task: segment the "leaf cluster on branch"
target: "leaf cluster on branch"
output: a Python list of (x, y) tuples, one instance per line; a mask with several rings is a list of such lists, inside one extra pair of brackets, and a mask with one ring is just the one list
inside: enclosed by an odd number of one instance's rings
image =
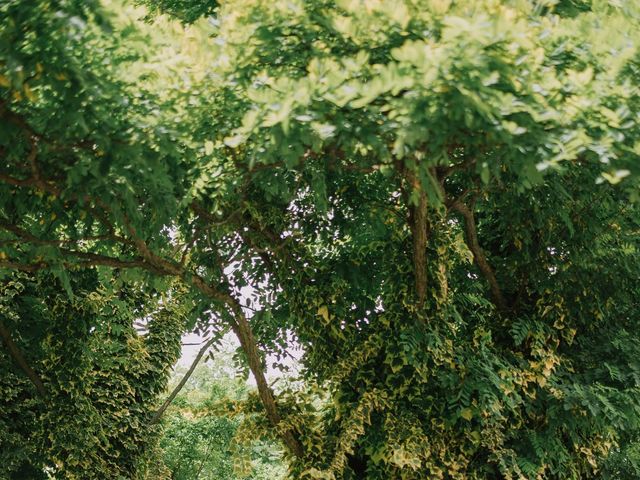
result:
[[(640, 416), (638, 354), (640, 123), (640, 12), (635, 2), (571, 1), (325, 0), (194, 2), (162, 2), (156, 7), (189, 23), (206, 14), (210, 20), (176, 28), (186, 38), (203, 38), (196, 49), (207, 50), (208, 67), (167, 63), (156, 77), (139, 65), (155, 65), (146, 49), (128, 58), (124, 46), (138, 42), (114, 11), (125, 7), (63, 2), (54, 13), (47, 1), (38, 0), (31, 9), (15, 1), (1, 7), (0, 95), (0, 267), (5, 283), (21, 272), (52, 276), (72, 304), (88, 296), (75, 283), (83, 274), (95, 277), (96, 287), (113, 293), (133, 282), (141, 307), (132, 307), (132, 321), (151, 297), (183, 307), (183, 332), (232, 331), (240, 343), (242, 360), (254, 377), (265, 422), (261, 428), (287, 448), (292, 478), (340, 479), (365, 478), (592, 478), (608, 456), (637, 436)], [(267, 357), (284, 369), (292, 341), (303, 349), (301, 385), (274, 390), (267, 380)], [(0, 330), (12, 362), (40, 391), (50, 388), (18, 346), (25, 327), (16, 321)], [(67, 467), (51, 456), (45, 463), (65, 474)], [(50, 322), (52, 342), (65, 340)]]

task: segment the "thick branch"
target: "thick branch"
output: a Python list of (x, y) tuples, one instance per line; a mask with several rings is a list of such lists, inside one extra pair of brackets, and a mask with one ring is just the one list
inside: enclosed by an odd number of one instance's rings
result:
[[(266, 412), (267, 418), (273, 427), (277, 427), (281, 420), (273, 393), (267, 383), (254, 334), (239, 302), (229, 293), (220, 291), (206, 282), (201, 276), (188, 271), (181, 265), (163, 258), (153, 253), (144, 240), (137, 236), (135, 230), (125, 217), (126, 225), (134, 243), (147, 263), (168, 274), (177, 276), (195, 287), (208, 297), (222, 302), (227, 305), (234, 314), (235, 320), (231, 322), (231, 327), (237, 337), (246, 356), (251, 370), (257, 383), (258, 392)], [(282, 440), (292, 453), (299, 457), (303, 457), (303, 449), (291, 431), (288, 430), (280, 433)]]
[[(15, 225), (1, 218), (0, 219), (0, 228), (1, 228), (12, 233), (21, 240), (29, 243), (41, 245), (51, 245), (56, 246), (68, 244), (78, 244), (79, 242), (90, 241), (96, 241), (105, 240), (126, 244), (127, 240), (117, 235), (113, 234), (95, 235), (83, 237), (75, 239), (42, 239)], [(8, 241), (2, 241), (6, 243)]]
[[(155, 273), (164, 274), (164, 272), (159, 271), (152, 266), (148, 265), (142, 260), (121, 260), (116, 258), (94, 254), (81, 252), (65, 251), (62, 252), (85, 260), (71, 262), (69, 261), (61, 262), (66, 268), (79, 267), (106, 266), (116, 268), (141, 268), (151, 271)], [(6, 260), (0, 260), (0, 269), (15, 270), (27, 272), (35, 272), (50, 267), (49, 263), (42, 261), (31, 263), (23, 263)]]
[(28, 272), (32, 273), (47, 267), (47, 264), (43, 262), (31, 263), (22, 263), (4, 260), (0, 260), (0, 269)]
[(61, 192), (57, 187), (42, 180), (34, 178), (20, 179), (4, 174), (0, 174), (0, 181), (15, 186), (36, 188), (41, 190), (46, 191), (56, 196), (59, 196)]
[(438, 167), (438, 169), (442, 178), (445, 178), (459, 171), (467, 170), (467, 169), (475, 164), (477, 158), (473, 157), (462, 161), (460, 163), (454, 164), (448, 166)]
[(184, 386), (194, 371), (197, 365), (210, 346), (215, 342), (216, 338), (214, 337), (205, 343), (196, 356), (189, 368), (180, 381), (158, 410), (154, 414), (150, 422), (152, 425), (157, 423), (175, 398)]
[(427, 200), (426, 193), (418, 177), (412, 172), (404, 168), (407, 181), (412, 189), (418, 196), (417, 205), (409, 205), (409, 222), (412, 234), (413, 248), (413, 263), (416, 294), (418, 299), (418, 305), (422, 307), (426, 298), (427, 288), (427, 263), (426, 252), (428, 237)]
[(14, 186), (26, 187), (35, 186), (35, 180), (31, 178), (25, 179), (20, 179), (4, 174), (0, 174), (0, 181)]
[[(108, 266), (116, 268), (143, 268), (154, 271), (155, 269), (152, 264), (148, 264), (142, 259), (138, 259), (122, 260), (114, 257), (58, 247), (59, 252), (68, 257), (74, 257), (84, 260), (79, 265), (90, 266)], [(27, 231), (0, 218), (0, 228), (8, 231), (12, 233), (17, 237), (25, 242), (40, 245), (59, 245), (65, 241), (39, 239)], [(23, 265), (22, 270), (27, 270), (34, 271), (47, 266), (46, 262), (39, 262), (36, 264)], [(127, 244), (127, 240), (114, 235), (109, 235), (107, 238), (114, 241), (122, 240)], [(6, 267), (10, 267), (11, 262), (6, 262)], [(65, 265), (70, 266), (75, 264), (67, 262)], [(0, 263), (0, 266), (5, 265), (5, 263)]]
[(20, 350), (13, 340), (9, 331), (4, 324), (0, 320), (0, 336), (10, 356), (23, 371), (34, 385), (39, 395), (45, 398), (47, 393), (44, 385), (42, 381), (35, 371), (31, 368)]
[(474, 260), (480, 271), (489, 284), (491, 293), (495, 304), (500, 311), (505, 311), (507, 307), (504, 297), (498, 283), (494, 272), (489, 264), (483, 251), (479, 244), (473, 211), (464, 203), (459, 200), (455, 200), (449, 206), (462, 215), (465, 226), (466, 242), (473, 255)]
[[(240, 305), (234, 298), (231, 306), (236, 318), (236, 324), (232, 328), (238, 339), (247, 357), (248, 363), (256, 381), (259, 396), (265, 409), (267, 417), (272, 426), (277, 428), (281, 420), (277, 407), (273, 393), (268, 384), (265, 375), (256, 341), (249, 323)], [(286, 430), (281, 433), (281, 438), (293, 454), (299, 457), (303, 457), (303, 452), (302, 447), (291, 430)]]
[[(277, 427), (281, 419), (278, 413), (274, 397), (266, 381), (257, 346), (251, 327), (236, 299), (227, 292), (221, 292), (207, 283), (202, 277), (186, 269), (183, 265), (161, 257), (152, 252), (144, 240), (139, 236), (125, 215), (124, 220), (127, 233), (142, 259), (122, 260), (110, 257), (60, 248), (59, 251), (66, 256), (75, 257), (80, 265), (103, 265), (115, 267), (139, 267), (163, 275), (172, 275), (180, 278), (200, 291), (208, 297), (222, 302), (235, 313), (236, 320), (231, 322), (231, 327), (237, 335), (249, 361), (249, 365), (256, 380), (260, 397), (265, 407), (268, 419), (273, 426)], [(63, 191), (55, 185), (44, 180), (37, 168), (34, 157), (28, 159), (31, 169), (31, 176), (25, 180), (0, 173), (0, 181), (19, 187), (38, 188), (59, 197)], [(0, 113), (24, 129), (30, 141), (38, 138), (22, 119), (9, 112), (0, 103)], [(302, 456), (303, 450), (291, 431), (286, 431), (280, 434), (284, 442), (295, 455)], [(21, 264), (5, 260), (0, 262), (0, 267), (16, 268), (32, 271), (47, 267), (47, 263)], [(24, 240), (33, 243), (47, 242), (22, 231)], [(108, 213), (109, 209), (101, 203), (99, 199), (92, 199)], [(123, 239), (123, 243), (132, 244)], [(235, 213), (228, 220), (234, 217)]]

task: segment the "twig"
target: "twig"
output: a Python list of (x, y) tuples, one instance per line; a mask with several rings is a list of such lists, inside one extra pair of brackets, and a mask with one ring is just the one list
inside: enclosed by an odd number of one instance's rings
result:
[(438, 169), (442, 178), (445, 178), (459, 171), (464, 170), (471, 166), (475, 164), (477, 158), (473, 157), (459, 163), (444, 167), (438, 167)]
[(194, 371), (199, 362), (209, 348), (215, 341), (217, 337), (214, 337), (206, 342), (199, 351), (189, 368), (180, 381), (158, 410), (154, 414), (150, 422), (151, 425), (158, 423), (158, 422), (169, 406), (184, 386)]

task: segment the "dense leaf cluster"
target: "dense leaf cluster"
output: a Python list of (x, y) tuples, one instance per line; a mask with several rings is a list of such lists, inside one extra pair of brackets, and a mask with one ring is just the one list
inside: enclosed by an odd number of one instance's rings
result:
[[(0, 302), (3, 327), (20, 335), (15, 341), (39, 375), (45, 387), (44, 391), (35, 390), (4, 350), (0, 360), (3, 373), (0, 385), (2, 421), (0, 440), (1, 478), (47, 478), (45, 472), (56, 478), (101, 479), (106, 478), (136, 478), (147, 469), (144, 461), (150, 461), (158, 430), (150, 421), (157, 398), (165, 389), (170, 369), (180, 352), (180, 338), (185, 317), (175, 310), (158, 308), (157, 302), (140, 302), (140, 291), (125, 287), (118, 293), (108, 293), (95, 288), (95, 278), (84, 276), (73, 280), (74, 299), (70, 301), (59, 282), (49, 276), (30, 277), (20, 274), (3, 283)], [(143, 338), (134, 331), (133, 322), (138, 316), (148, 317), (148, 333)]]
[[(229, 378), (228, 370), (232, 360), (229, 350), (223, 350), (215, 353), (214, 360), (198, 366), (166, 415), (164, 432), (160, 441), (164, 462), (171, 473), (171, 478), (177, 480), (209, 479), (214, 480), (278, 480), (284, 478), (286, 468), (281, 458), (281, 452), (276, 443), (258, 437), (253, 426), (252, 416), (243, 415), (243, 405), (248, 399), (249, 388), (241, 378)], [(178, 369), (176, 377), (183, 373)]]
[[(216, 16), (179, 32), (186, 37), (208, 31), (212, 41), (193, 48), (210, 63), (204, 68), (165, 66), (182, 77), (136, 70), (144, 60), (130, 59), (119, 46), (136, 36), (93, 4), (41, 1), (33, 9), (20, 2), (3, 3), (0, 27), (0, 215), (2, 280), (11, 282), (16, 271), (55, 276), (68, 300), (86, 297), (73, 278), (96, 278), (93, 289), (115, 295), (129, 284), (140, 304), (178, 305), (186, 329), (218, 335), (231, 330), (239, 340), (242, 361), (255, 378), (263, 432), (281, 440), (288, 453), (293, 478), (342, 479), (435, 478), (484, 479), (593, 478), (602, 472), (632, 471), (640, 408), (638, 301), (640, 293), (639, 225), (640, 137), (640, 11), (634, 1), (420, 0), (229, 1), (224, 3), (162, 2), (158, 7), (189, 23), (201, 14)], [(292, 340), (303, 349), (301, 381), (274, 391), (265, 374), (267, 353), (284, 369)], [(69, 329), (83, 330), (81, 316), (63, 327), (47, 315), (51, 349), (66, 343)], [(57, 384), (43, 363), (26, 375), (49, 390)], [(113, 404), (127, 411), (147, 407), (121, 399)], [(81, 363), (60, 364), (61, 375), (83, 367)], [(130, 383), (128, 378), (113, 376), (114, 391)], [(13, 321), (10, 334), (21, 339), (24, 326)], [(60, 399), (54, 404), (62, 412), (71, 405)], [(141, 314), (131, 305), (127, 323)], [(109, 443), (113, 453), (129, 447)], [(140, 376), (134, 390), (149, 384)], [(80, 335), (79, 346), (92, 344)]]

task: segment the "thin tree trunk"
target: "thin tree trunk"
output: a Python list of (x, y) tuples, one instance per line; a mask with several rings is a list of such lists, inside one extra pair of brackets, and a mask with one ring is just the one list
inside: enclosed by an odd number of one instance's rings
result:
[[(232, 307), (236, 318), (236, 323), (232, 328), (237, 337), (246, 356), (251, 370), (256, 382), (259, 395), (266, 412), (267, 418), (273, 427), (277, 427), (281, 420), (277, 407), (273, 393), (266, 380), (257, 344), (250, 325), (239, 304), (235, 301)], [(286, 430), (279, 435), (292, 453), (301, 458), (303, 455), (302, 447), (291, 430)]]

